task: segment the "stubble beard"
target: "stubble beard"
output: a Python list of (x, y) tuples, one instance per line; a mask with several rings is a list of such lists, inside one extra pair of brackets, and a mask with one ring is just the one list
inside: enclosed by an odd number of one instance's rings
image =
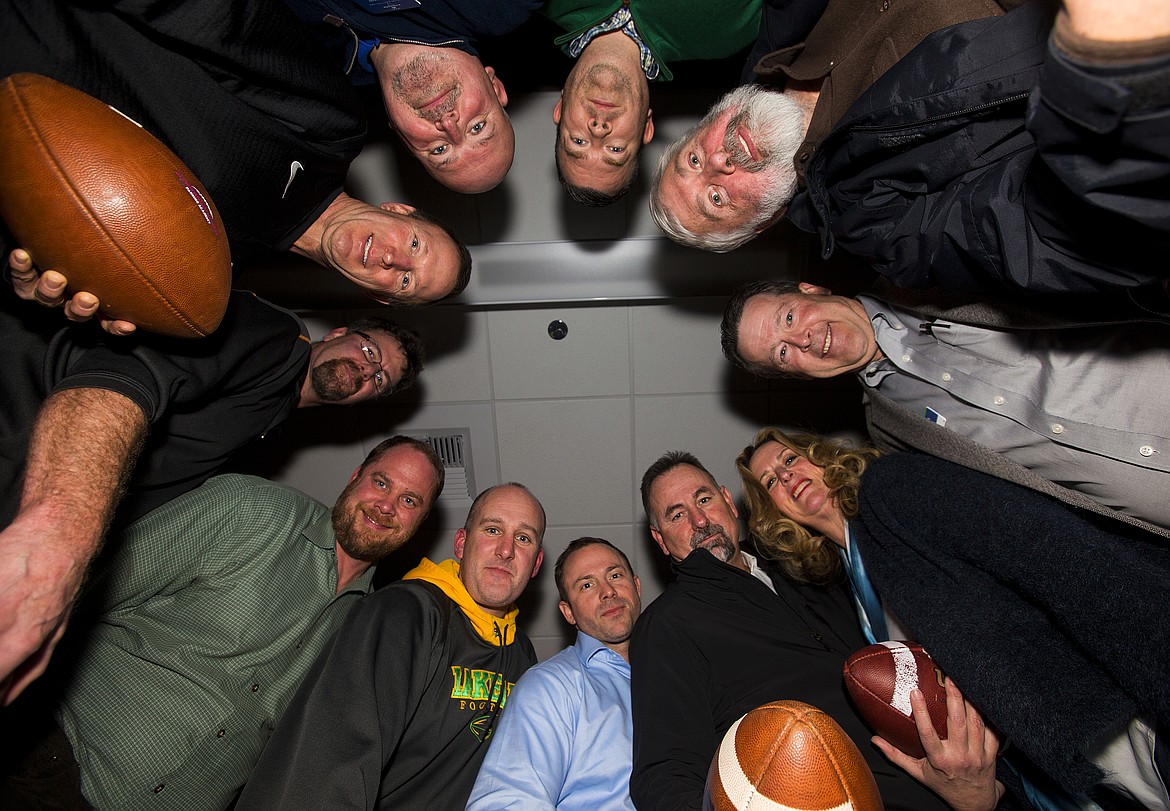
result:
[[(396, 95), (412, 109), (416, 116), (433, 123), (456, 108), (461, 93), (461, 87), (445, 60), (438, 56), (420, 54), (410, 59), (403, 67), (393, 74), (391, 81)], [(426, 103), (447, 90), (451, 90), (440, 104), (426, 110), (419, 109)]]
[(589, 68), (585, 75), (576, 83), (574, 89), (575, 93), (586, 100), (596, 91), (596, 95), (613, 95), (615, 103), (625, 104), (631, 101), (633, 97), (633, 85), (627, 76), (616, 68), (608, 64), (596, 64)]

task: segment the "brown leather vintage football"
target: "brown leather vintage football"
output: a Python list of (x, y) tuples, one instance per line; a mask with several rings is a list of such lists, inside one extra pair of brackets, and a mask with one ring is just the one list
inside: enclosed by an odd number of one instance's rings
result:
[(135, 323), (142, 329), (177, 337), (202, 337), (217, 329), (227, 306), (231, 282), (231, 262), (227, 238), (218, 211), (194, 175), (167, 147), (127, 117), (82, 92), (42, 76), (22, 72), (0, 81), (0, 216), (40, 268), (61, 271), (69, 281), (68, 292), (88, 291), (100, 298), (102, 315)]
[(853, 654), (844, 665), (844, 678), (849, 693), (862, 716), (880, 736), (911, 757), (920, 758), (925, 755), (911, 711), (910, 692), (916, 687), (922, 690), (931, 720), (940, 739), (947, 738), (947, 714), (944, 675), (921, 645), (895, 641), (866, 646)]
[(796, 701), (776, 701), (755, 709), (745, 715), (728, 730), (711, 764), (704, 799), (704, 811), (821, 811), (828, 809), (875, 811), (884, 807), (873, 775), (856, 745), (833, 719), (815, 707)]

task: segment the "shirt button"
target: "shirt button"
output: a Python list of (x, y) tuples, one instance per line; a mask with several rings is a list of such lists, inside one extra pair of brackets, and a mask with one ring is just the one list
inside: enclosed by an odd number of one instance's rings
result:
[(949, 373), (943, 373), (942, 378), (943, 382), (950, 382), (952, 379), (952, 375)]
[(995, 405), (1004, 405), (1006, 399), (1002, 396), (996, 396), (993, 401)]
[(911, 357), (909, 354), (905, 354), (903, 355), (902, 356), (902, 362), (907, 363), (911, 362)]
[(1064, 428), (1063, 424), (1058, 423), (1053, 423), (1050, 427), (1051, 432), (1058, 435), (1064, 432)]
[(220, 729), (216, 734), (217, 739), (218, 738), (222, 738), (225, 736), (226, 730), (224, 729)]
[(1146, 445), (1148, 446), (1140, 446), (1139, 451), (1140, 455), (1147, 457), (1151, 456), (1158, 452), (1153, 447)]
[(253, 693), (258, 692), (259, 688), (259, 684), (254, 684), (251, 686), (251, 690)]
[(161, 783), (153, 788), (153, 793), (158, 794), (162, 792), (166, 785)]
[(805, 152), (800, 155), (798, 159), (800, 163), (806, 163), (810, 156), (810, 153)]

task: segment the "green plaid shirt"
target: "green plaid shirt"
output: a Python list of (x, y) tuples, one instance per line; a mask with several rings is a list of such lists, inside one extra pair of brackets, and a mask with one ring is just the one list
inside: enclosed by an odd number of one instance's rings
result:
[(296, 491), (255, 477), (224, 475), (154, 511), (111, 540), (71, 626), (72, 649), (63, 652), (64, 698), (57, 717), (72, 743), (82, 773), (84, 794), (99, 809), (224, 809), (242, 787), (276, 723), (311, 664), (359, 597), (371, 590), (372, 568), (340, 595), (334, 595), (337, 579), (334, 537), (328, 508)]

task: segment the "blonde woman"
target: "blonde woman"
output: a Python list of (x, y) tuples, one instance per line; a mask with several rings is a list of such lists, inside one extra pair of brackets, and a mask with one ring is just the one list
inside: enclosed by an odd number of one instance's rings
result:
[[(926, 455), (897, 453), (881, 456), (875, 451), (816, 436), (790, 436), (768, 427), (737, 458), (758, 551), (777, 559), (793, 578), (826, 583), (848, 572), (863, 619), (879, 620), (883, 612), (866, 607), (857, 565), (882, 598), (965, 691), (967, 698), (1077, 804), (1086, 796), (1122, 792), (1144, 807), (1170, 807), (1158, 770), (1167, 762), (1167, 747), (1154, 732), (1170, 729), (1170, 692), (1165, 691), (1165, 651), (1170, 649), (1170, 625), (1163, 620), (1170, 596), (1170, 550), (1152, 535), (1127, 530), (1115, 531), (1044, 494)], [(913, 761), (882, 746), (883, 751), (906, 770), (935, 768), (927, 760)], [(1011, 779), (1030, 800), (1039, 800), (1033, 787)], [(874, 637), (884, 638), (875, 621)]]

